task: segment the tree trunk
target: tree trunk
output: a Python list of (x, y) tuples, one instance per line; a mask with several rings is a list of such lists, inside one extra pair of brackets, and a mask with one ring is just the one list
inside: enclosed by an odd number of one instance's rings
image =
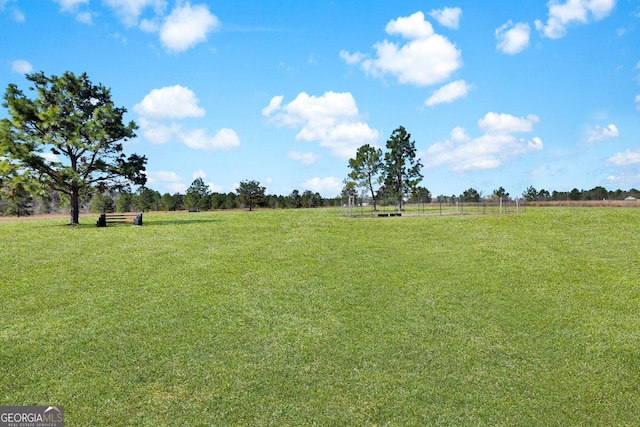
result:
[(70, 225), (79, 225), (79, 189), (73, 186), (70, 199), (71, 205), (71, 212)]

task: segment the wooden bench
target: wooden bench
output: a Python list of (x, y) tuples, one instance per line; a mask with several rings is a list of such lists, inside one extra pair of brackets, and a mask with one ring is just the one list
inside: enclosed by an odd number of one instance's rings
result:
[(97, 221), (96, 226), (99, 227), (105, 227), (111, 223), (127, 223), (131, 222), (135, 225), (143, 226), (143, 213), (132, 213), (126, 212), (128, 213), (105, 213), (101, 214)]

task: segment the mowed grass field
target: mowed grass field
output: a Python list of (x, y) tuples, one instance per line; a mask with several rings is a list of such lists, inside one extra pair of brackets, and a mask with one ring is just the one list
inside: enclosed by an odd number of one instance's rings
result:
[(144, 227), (122, 225), (96, 229), (94, 216), (83, 217), (81, 227), (67, 227), (65, 219), (0, 222), (0, 405), (64, 405), (67, 426), (380, 426), (474, 425), (534, 426), (640, 425), (640, 208), (529, 208), (522, 214), (349, 219), (331, 210), (277, 210), (145, 215)]

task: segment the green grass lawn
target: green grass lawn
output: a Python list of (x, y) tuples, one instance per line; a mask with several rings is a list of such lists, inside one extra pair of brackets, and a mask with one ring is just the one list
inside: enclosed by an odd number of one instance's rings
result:
[(64, 405), (67, 426), (277, 426), (576, 425), (640, 425), (640, 209), (610, 208), (527, 208), (525, 214), (346, 219), (329, 210), (291, 210), (145, 215), (144, 227), (124, 225), (96, 228), (91, 217), (82, 218), (83, 227), (67, 227), (65, 219), (0, 223), (0, 405)]

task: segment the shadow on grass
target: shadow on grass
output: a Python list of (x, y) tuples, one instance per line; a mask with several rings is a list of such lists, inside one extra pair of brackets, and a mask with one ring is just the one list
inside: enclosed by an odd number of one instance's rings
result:
[[(160, 220), (148, 219), (143, 220), (143, 224), (140, 228), (164, 226), (175, 226), (210, 223), (219, 223), (224, 221), (219, 219), (203, 218), (195, 218), (191, 219), (169, 219), (171, 220), (164, 219)], [(136, 226), (131, 223), (111, 223), (103, 228), (124, 227), (139, 227), (141, 226)], [(95, 223), (83, 223), (79, 226), (83, 228), (88, 227), (98, 228)], [(68, 224), (63, 225), (68, 227)]]
[[(223, 221), (219, 219), (205, 218), (197, 218), (179, 219), (177, 218), (168, 220), (167, 219), (159, 220), (149, 219), (151, 220), (143, 220), (143, 227), (149, 226), (153, 227), (156, 226), (179, 225), (199, 224), (208, 223), (218, 223)], [(124, 226), (130, 226), (133, 224), (113, 224), (111, 225)]]
[[(0, 221), (0, 225), (20, 223), (28, 223), (30, 228), (41, 228), (62, 227), (72, 229), (76, 229), (97, 228), (96, 223), (99, 217), (85, 216), (80, 218), (80, 224), (70, 225), (68, 217), (54, 216), (40, 216), (38, 217), (10, 218), (9, 220)], [(144, 217), (143, 222), (143, 227), (152, 226), (183, 225), (224, 222), (221, 219), (208, 217), (170, 218), (164, 218), (160, 219)], [(131, 222), (109, 223), (106, 227), (130, 227), (134, 226)]]

